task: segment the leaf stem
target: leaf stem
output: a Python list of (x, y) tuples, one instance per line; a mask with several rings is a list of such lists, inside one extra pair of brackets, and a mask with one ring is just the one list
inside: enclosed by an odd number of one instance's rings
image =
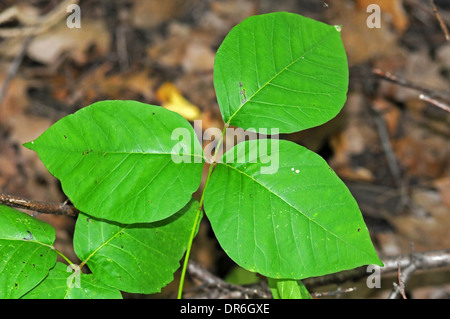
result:
[(69, 265), (74, 265), (74, 263), (69, 259), (61, 252), (52, 246), (55, 252), (65, 260), (68, 264)]
[(32, 242), (39, 244), (43, 246), (45, 246), (53, 250), (54, 251), (60, 256), (70, 265), (75, 264), (61, 252), (57, 249), (56, 248), (55, 246), (47, 244), (38, 241), (32, 240), (34, 241), (29, 241)]
[(216, 156), (224, 138), (225, 132), (228, 127), (228, 123), (226, 123), (222, 132), (222, 135), (216, 147), (213, 157), (213, 163), (211, 163), (202, 193), (193, 227), (188, 244), (185, 256), (181, 274), (177, 298), (180, 299), (182, 298), (183, 288), (187, 267), (188, 262), (191, 250), (194, 237), (195, 237), (196, 231), (199, 225), (201, 218), (200, 218), (203, 207), (203, 204), (205, 191), (208, 185), (213, 171), (216, 164)]
[(197, 212), (192, 231), (190, 237), (185, 257), (181, 274), (178, 292), (178, 299), (181, 299), (182, 297), (183, 288), (186, 271), (193, 240), (195, 235), (196, 230), (199, 223), (202, 208), (201, 205), (200, 205), (197, 211)]

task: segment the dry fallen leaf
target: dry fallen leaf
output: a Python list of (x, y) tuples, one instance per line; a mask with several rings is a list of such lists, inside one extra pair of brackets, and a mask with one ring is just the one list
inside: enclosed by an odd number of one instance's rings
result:
[(185, 72), (212, 72), (214, 65), (215, 54), (212, 49), (205, 44), (198, 41), (193, 41), (187, 46), (186, 51), (184, 57), (182, 61), (182, 65)]
[(412, 241), (416, 250), (428, 250), (447, 249), (450, 245), (450, 238), (448, 235), (448, 231), (450, 224), (450, 220), (448, 217), (448, 208), (443, 202), (440, 195), (435, 191), (416, 188), (412, 191), (411, 198), (416, 211), (406, 215), (394, 216), (388, 220), (395, 227), (400, 243), (402, 241), (403, 251), (408, 250)]
[(450, 208), (450, 177), (442, 177), (442, 178), (435, 180), (434, 183), (435, 187), (437, 188), (440, 193), (442, 200), (448, 208), (449, 206)]
[(134, 26), (144, 29), (147, 29), (155, 27), (161, 24), (178, 18), (187, 12), (187, 10), (195, 4), (196, 0), (166, 0), (162, 1), (135, 1), (131, 13), (131, 20)]
[(160, 86), (156, 93), (157, 99), (161, 102), (163, 107), (170, 110), (178, 113), (188, 120), (193, 121), (201, 118), (201, 112), (199, 108), (191, 103), (185, 99), (180, 91), (172, 82), (167, 82)]
[(343, 25), (341, 35), (348, 54), (350, 66), (355, 65), (366, 61), (370, 59), (381, 59), (385, 57), (393, 57), (404, 54), (402, 49), (398, 44), (398, 34), (388, 27), (383, 25), (384, 21), (384, 14), (381, 15), (382, 21), (382, 28), (370, 28), (366, 25), (369, 14), (365, 10), (359, 10), (355, 8), (344, 6), (333, 6), (332, 17), (329, 22), (333, 24)]
[[(9, 84), (2, 101), (0, 105), (0, 125), (9, 126), (11, 119), (18, 115), (22, 114), (27, 108), (29, 104), (29, 101), (27, 93), (28, 86), (28, 82), (20, 77), (16, 76)], [(3, 83), (6, 77), (6, 71), (0, 71), (3, 74), (0, 74), (0, 83)]]
[(68, 28), (65, 21), (59, 24), (47, 32), (36, 36), (29, 45), (27, 53), (30, 58), (44, 64), (50, 64), (56, 61), (63, 53), (67, 53), (73, 60), (80, 64), (86, 63), (88, 59), (87, 52), (90, 47), (94, 45), (98, 54), (103, 55), (107, 53), (110, 49), (110, 33), (102, 21), (95, 21), (83, 20), (81, 28)]

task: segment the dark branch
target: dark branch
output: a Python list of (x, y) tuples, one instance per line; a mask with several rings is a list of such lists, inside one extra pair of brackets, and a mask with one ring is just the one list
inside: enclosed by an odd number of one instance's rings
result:
[(437, 99), (442, 100), (449, 101), (450, 95), (446, 92), (442, 92), (428, 88), (418, 84), (405, 79), (399, 77), (389, 72), (386, 72), (380, 69), (372, 69), (372, 73), (378, 76), (383, 79), (407, 88), (415, 90), (420, 92), (432, 99)]
[(448, 112), (450, 112), (450, 106), (445, 103), (442, 102), (432, 98), (424, 94), (421, 94), (419, 97), (420, 99), (436, 106)]
[(0, 194), (0, 203), (11, 207), (25, 209), (34, 211), (39, 213), (59, 215), (65, 215), (74, 217), (78, 216), (79, 211), (73, 206), (65, 203), (59, 203), (47, 202), (31, 200), (15, 196)]
[(192, 260), (188, 264), (188, 272), (191, 277), (201, 282), (201, 286), (198, 288), (204, 288), (208, 290), (204, 295), (200, 294), (196, 294), (195, 298), (228, 298), (239, 299), (260, 298), (267, 299), (272, 297), (270, 290), (265, 282), (249, 286), (242, 286), (229, 283), (214, 275), (204, 268)]
[[(385, 266), (380, 268), (381, 274), (396, 273), (400, 264), (401, 269), (405, 269), (410, 265), (413, 260), (417, 270), (425, 270), (450, 267), (450, 249), (445, 250), (441, 250), (422, 252), (416, 252), (412, 254), (394, 256), (382, 258), (384, 265)], [(345, 271), (320, 277), (310, 278), (304, 280), (305, 285), (312, 287), (316, 287), (331, 284), (339, 284), (348, 281), (357, 281), (368, 276), (367, 267), (359, 267), (352, 270)]]
[(450, 35), (447, 27), (443, 19), (439, 13), (436, 6), (434, 2), (434, 0), (430, 0), (431, 5), (433, 8), (433, 10), (439, 22), (441, 28), (444, 34), (447, 41), (450, 41)]

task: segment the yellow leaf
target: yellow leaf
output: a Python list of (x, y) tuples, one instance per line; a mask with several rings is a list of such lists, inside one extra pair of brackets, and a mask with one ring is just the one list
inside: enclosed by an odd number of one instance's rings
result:
[(167, 82), (160, 86), (156, 93), (157, 98), (161, 102), (163, 107), (170, 110), (178, 113), (188, 120), (193, 121), (201, 118), (201, 113), (200, 109), (185, 99), (179, 89), (172, 83)]

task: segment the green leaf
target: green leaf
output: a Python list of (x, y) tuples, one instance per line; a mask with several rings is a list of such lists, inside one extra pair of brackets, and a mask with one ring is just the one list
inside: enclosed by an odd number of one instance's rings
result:
[(345, 185), (320, 156), (292, 142), (273, 140), (258, 140), (241, 143), (223, 155), (223, 162), (218, 163), (207, 187), (204, 200), (205, 211), (211, 223), (213, 231), (225, 252), (240, 266), (273, 278), (299, 279), (327, 274), (368, 264), (381, 264), (372, 244), (368, 231), (356, 202)]
[[(36, 151), (48, 170), (60, 180), (65, 193), (79, 210), (93, 216), (123, 223), (151, 222), (163, 219), (177, 212), (189, 202), (193, 192), (198, 189), (201, 179), (203, 165), (202, 150), (191, 125), (181, 115), (160, 107), (132, 101), (103, 101), (92, 104), (58, 121), (38, 138), (24, 146)], [(179, 142), (178, 135), (171, 137), (176, 128), (189, 136)], [(186, 161), (177, 163), (181, 159)]]
[(238, 285), (249, 285), (258, 283), (260, 281), (260, 277), (258, 275), (243, 268), (242, 267), (236, 266), (229, 272), (225, 278), (226, 282)]
[(15, 299), (20, 297), (38, 284), (48, 274), (49, 269), (53, 267), (57, 259), (57, 255), (52, 246), (55, 239), (55, 230), (50, 225), (21, 212), (5, 206), (0, 205), (0, 299)]
[(283, 12), (267, 14), (249, 17), (231, 30), (219, 48), (215, 59), (214, 84), (223, 119), (230, 124), (247, 129), (278, 128), (280, 133), (289, 133), (294, 132), (323, 124), (337, 115), (346, 101), (349, 74), (345, 50), (340, 35), (340, 27), (332, 26), (295, 14)]
[(282, 279), (278, 279), (268, 278), (268, 282), (274, 299), (312, 299), (312, 297), (303, 283), (299, 280)]
[(173, 274), (180, 266), (179, 262), (186, 249), (199, 205), (197, 201), (193, 200), (178, 213), (162, 221), (144, 224), (121, 224), (93, 218), (83, 214), (78, 217), (74, 238), (74, 248), (78, 257), (86, 262), (93, 274), (106, 285), (131, 293), (157, 293), (167, 284), (173, 280)]
[(53, 269), (51, 269), (47, 277), (37, 286), (23, 297), (23, 299), (122, 299), (122, 296), (119, 290), (106, 286), (98, 280), (91, 274), (86, 274), (79, 272), (73, 272), (73, 270), (66, 265), (58, 262)]

